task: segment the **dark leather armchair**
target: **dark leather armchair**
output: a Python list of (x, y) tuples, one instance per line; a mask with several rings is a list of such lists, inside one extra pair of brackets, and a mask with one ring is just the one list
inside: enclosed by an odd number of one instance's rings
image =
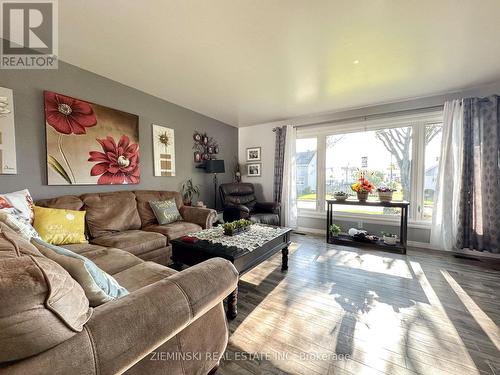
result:
[(222, 203), (224, 208), (224, 221), (231, 221), (243, 218), (248, 219), (254, 222), (273, 225), (280, 225), (280, 208), (279, 204), (272, 202), (258, 202), (255, 196), (254, 185), (250, 183), (228, 183), (220, 185), (219, 189)]

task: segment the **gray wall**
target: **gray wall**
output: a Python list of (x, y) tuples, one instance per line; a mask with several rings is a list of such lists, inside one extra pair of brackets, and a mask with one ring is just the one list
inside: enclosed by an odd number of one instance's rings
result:
[[(194, 182), (201, 185), (202, 191), (201, 200), (213, 205), (213, 181), (211, 175), (204, 174), (202, 170), (196, 169), (193, 162), (192, 137), (194, 131), (206, 132), (220, 143), (220, 158), (226, 161), (226, 173), (219, 176), (219, 182), (231, 182), (232, 164), (238, 154), (238, 130), (231, 126), (100, 76), (63, 62), (59, 62), (59, 70), (1, 70), (0, 75), (0, 86), (13, 89), (14, 93), (17, 159), (18, 175), (0, 175), (0, 192), (9, 192), (25, 188), (29, 189), (35, 199), (57, 196), (67, 194), (79, 194), (87, 192), (141, 189), (179, 190), (181, 182), (192, 176)], [(138, 115), (140, 127), (141, 171), (141, 181), (139, 185), (77, 186), (47, 186), (44, 108), (43, 103), (43, 90), (50, 90)], [(176, 177), (153, 177), (152, 135), (151, 123), (169, 127), (175, 129)]]

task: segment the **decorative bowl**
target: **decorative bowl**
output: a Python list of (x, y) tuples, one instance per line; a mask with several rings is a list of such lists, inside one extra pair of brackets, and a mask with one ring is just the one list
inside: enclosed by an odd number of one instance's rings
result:
[(349, 195), (345, 193), (335, 193), (333, 196), (336, 201), (344, 201), (348, 199)]
[(397, 241), (398, 241), (398, 237), (393, 236), (389, 236), (383, 235), (383, 242), (388, 245), (396, 245)]

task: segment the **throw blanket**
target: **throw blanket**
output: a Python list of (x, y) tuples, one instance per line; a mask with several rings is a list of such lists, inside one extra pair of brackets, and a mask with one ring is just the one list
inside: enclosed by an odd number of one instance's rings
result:
[(287, 228), (274, 227), (257, 224), (253, 224), (248, 231), (234, 236), (228, 236), (224, 234), (224, 228), (221, 226), (189, 234), (201, 240), (206, 240), (212, 243), (229, 247), (233, 246), (242, 249), (252, 251), (258, 248), (267, 242), (277, 237), (285, 232)]

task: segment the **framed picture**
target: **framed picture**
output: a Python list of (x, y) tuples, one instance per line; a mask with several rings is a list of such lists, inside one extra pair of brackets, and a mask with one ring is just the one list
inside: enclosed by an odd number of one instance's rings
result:
[(261, 163), (253, 163), (251, 164), (247, 164), (247, 175), (250, 177), (256, 177), (261, 176)]
[(252, 161), (260, 161), (261, 159), (261, 147), (256, 147), (252, 148), (248, 148), (246, 149), (247, 157), (247, 161), (251, 162)]
[(196, 163), (200, 163), (202, 160), (201, 154), (198, 152), (194, 152), (194, 162)]
[(99, 185), (122, 184), (136, 184), (140, 183), (139, 131), (138, 116), (132, 114), (50, 91), (44, 91), (45, 119), (48, 172), (48, 185)]
[(175, 176), (175, 142), (174, 131), (173, 129), (154, 124), (152, 125), (153, 133), (153, 145), (154, 167), (154, 176)]
[(14, 124), (14, 113), (13, 92), (11, 89), (0, 87), (0, 174), (17, 174), (16, 157), (15, 125)]

